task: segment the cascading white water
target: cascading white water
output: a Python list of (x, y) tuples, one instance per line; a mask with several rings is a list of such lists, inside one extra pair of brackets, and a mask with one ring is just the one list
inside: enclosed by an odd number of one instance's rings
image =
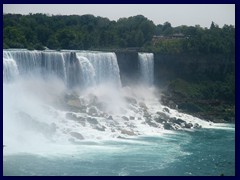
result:
[(4, 49), (4, 52), (10, 53), (13, 59), (16, 63), (18, 66), (19, 73), (22, 74), (32, 73), (34, 71), (40, 70), (41, 67), (42, 53), (38, 51), (34, 51), (20, 50), (12, 50), (6, 51)]
[(93, 66), (86, 57), (80, 56), (78, 53), (77, 56), (79, 63), (81, 71), (81, 75), (82, 83), (83, 87), (88, 87), (96, 85), (96, 77), (95, 70)]
[(141, 83), (142, 83), (149, 86), (153, 86), (154, 80), (154, 57), (153, 53), (138, 53), (138, 56), (140, 67), (141, 78), (140, 76)]
[(95, 85), (99, 85), (103, 83), (110, 83), (116, 85), (117, 87), (121, 87), (121, 83), (120, 78), (119, 69), (115, 53), (95, 52), (68, 52), (42, 51), (12, 50), (3, 50), (4, 58), (4, 75), (5, 79), (10, 78), (19, 71), (19, 74), (29, 76), (30, 74), (34, 76), (34, 75), (38, 74), (44, 77), (46, 77), (50, 75), (54, 75), (59, 78), (63, 80), (70, 87), (80, 86), (83, 87), (90, 87)]
[[(76, 54), (79, 57), (83, 57), (87, 58), (85, 62), (88, 60), (91, 64), (94, 69), (95, 73), (95, 80), (97, 84), (108, 83), (110, 83), (116, 85), (117, 87), (121, 87), (120, 73), (117, 61), (117, 58), (115, 53), (103, 52), (80, 52)], [(84, 71), (85, 74), (89, 74), (83, 76), (89, 76), (93, 77), (91, 74), (93, 73), (89, 70), (90, 71)]]
[(18, 68), (16, 63), (13, 59), (10, 53), (8, 52), (3, 52), (3, 80), (4, 82), (8, 82), (13, 80), (17, 77), (19, 73)]
[(46, 71), (46, 74), (51, 74), (55, 75), (65, 81), (66, 79), (66, 75), (65, 58), (64, 53), (54, 52), (46, 52), (42, 53), (42, 62), (43, 74), (45, 74), (44, 71)]
[[(20, 146), (22, 151), (30, 151), (42, 148), (44, 143), (65, 143), (75, 144), (85, 140), (113, 139), (138, 135), (152, 135), (161, 134), (165, 128), (162, 120), (164, 117), (166, 122), (173, 121), (168, 125), (175, 129), (179, 129), (181, 125), (174, 124), (175, 118), (182, 118), (187, 123), (199, 124), (205, 127), (209, 127), (209, 123), (186, 114), (180, 113), (176, 110), (170, 109), (166, 113), (163, 106), (159, 103), (159, 98), (154, 93), (154, 87), (148, 88), (153, 85), (153, 54), (149, 53), (139, 53), (139, 59), (143, 80), (144, 87), (130, 87), (120, 88), (121, 84), (117, 59), (115, 53), (97, 52), (60, 52), (4, 50), (3, 57), (4, 75), (4, 83), (3, 88), (4, 96), (4, 141), (12, 151), (18, 151)], [(6, 83), (5, 82), (13, 77), (17, 76), (18, 72), (22, 78), (18, 78), (14, 83)], [(18, 141), (19, 137), (25, 143), (26, 147)], [(49, 74), (58, 78), (48, 78)], [(69, 88), (79, 85), (80, 88)], [(27, 79), (25, 75), (31, 74)]]
[[(149, 57), (145, 54), (139, 54), (142, 70), (142, 82), (144, 86), (119, 87), (121, 84), (119, 76), (119, 71), (115, 53), (91, 52), (60, 52), (18, 51), (3, 51), (3, 142), (4, 146), (3, 153), (3, 175), (116, 175), (137, 175), (157, 173), (175, 165), (175, 160), (179, 165), (179, 160), (188, 158), (193, 151), (184, 150), (189, 143), (198, 149), (200, 137), (193, 139), (190, 133), (182, 133), (186, 124), (200, 125), (204, 128), (229, 128), (209, 122), (200, 119), (163, 106), (159, 101), (159, 94), (153, 86), (153, 78), (143, 71), (153, 72), (153, 57)], [(183, 168), (189, 170), (189, 164), (192, 160), (205, 158), (205, 154), (191, 158)], [(217, 164), (214, 158), (222, 156), (210, 156), (214, 160), (211, 167)], [(208, 144), (202, 147), (209, 153)], [(224, 154), (220, 161), (226, 164), (224, 159), (226, 155)], [(111, 86), (109, 82), (118, 86)], [(186, 130), (193, 132), (193, 128)], [(174, 168), (169, 170), (175, 173)], [(211, 136), (211, 131), (206, 137)], [(89, 164), (94, 165), (89, 168)], [(175, 132), (171, 130), (180, 130)]]

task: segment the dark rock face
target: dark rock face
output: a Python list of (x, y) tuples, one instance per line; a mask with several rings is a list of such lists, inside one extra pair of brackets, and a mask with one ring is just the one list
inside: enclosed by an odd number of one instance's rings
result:
[[(205, 81), (215, 81), (222, 80), (226, 75), (231, 73), (235, 71), (235, 62), (233, 59), (236, 57), (227, 57), (223, 55), (219, 54), (184, 54), (172, 55), (168, 54), (154, 53), (154, 84), (158, 87), (163, 87), (173, 80), (180, 79), (191, 82)], [(120, 71), (120, 75), (123, 87), (125, 86), (139, 83), (140, 72), (140, 68), (138, 58), (138, 52), (133, 50), (117, 50), (116, 52), (119, 67)], [(222, 111), (217, 111), (218, 114), (214, 115), (204, 113), (198, 106), (194, 106), (195, 102), (190, 105), (191, 99), (186, 104), (184, 97), (180, 97), (182, 94), (178, 94), (179, 98), (170, 97), (166, 99), (163, 97), (161, 100), (162, 104), (166, 105), (172, 109), (179, 109), (185, 112), (201, 118), (210, 120), (216, 122), (224, 122), (220, 119), (223, 119), (227, 122), (235, 123), (235, 115), (231, 116), (224, 115), (218, 115)], [(134, 104), (135, 102), (128, 99), (128, 103)]]
[(201, 79), (202, 80), (210, 78), (214, 79), (220, 77), (219, 75), (223, 75), (223, 73), (232, 72), (235, 68), (234, 61), (229, 61), (225, 56), (221, 55), (192, 55), (188, 54), (172, 55), (166, 55), (158, 53), (154, 53), (154, 75), (155, 85), (160, 85), (167, 82), (177, 78), (188, 80), (192, 80), (192, 81)]
[[(235, 123), (235, 106), (234, 101), (230, 100), (226, 100), (225, 95), (215, 95), (218, 97), (214, 97), (202, 92), (205, 90), (199, 90), (194, 89), (194, 84), (197, 87), (204, 87), (204, 83), (201, 82), (206, 82), (206, 89), (208, 88), (211, 93), (211, 86), (207, 84), (215, 83), (217, 82), (222, 83), (226, 83), (224, 79), (235, 72), (235, 56), (227, 56), (220, 54), (184, 54), (174, 55), (155, 53), (154, 56), (154, 84), (158, 87), (168, 87), (161, 98), (161, 103), (173, 109), (179, 109), (179, 110), (197, 117), (208, 120), (218, 123), (224, 122), (222, 119), (229, 123)], [(186, 88), (184, 82), (189, 85), (189, 92), (193, 91), (192, 94), (184, 94), (181, 90), (181, 86), (177, 86), (175, 89), (171, 84), (175, 86), (177, 81), (180, 85), (184, 85), (182, 89)], [(224, 109), (229, 109), (229, 112), (224, 112)], [(200, 97), (196, 97), (198, 92)]]
[[(225, 56), (221, 55), (193, 55), (187, 54), (173, 55), (169, 55), (158, 53), (154, 53), (154, 84), (158, 86), (165, 83), (177, 78), (180, 78), (188, 80), (196, 80), (200, 77), (203, 81), (205, 77), (206, 78), (210, 77), (214, 78), (223, 73), (232, 72), (235, 68), (234, 62), (227, 60)], [(139, 81), (140, 68), (138, 60), (138, 51), (128, 51), (115, 51), (120, 71), (121, 81), (124, 86), (133, 84)]]
[(136, 51), (118, 51), (114, 53), (116, 53), (118, 64), (120, 70), (120, 74), (121, 80), (123, 86), (127, 86), (129, 85), (136, 84), (137, 81), (138, 83), (140, 72), (139, 67), (138, 56), (138, 52)]

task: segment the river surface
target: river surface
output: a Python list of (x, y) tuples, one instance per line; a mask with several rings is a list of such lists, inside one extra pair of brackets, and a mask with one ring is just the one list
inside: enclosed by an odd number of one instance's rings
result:
[[(226, 176), (235, 176), (235, 127), (232, 125), (225, 125), (224, 127), (209, 129), (204, 129), (192, 131), (182, 131), (171, 133), (167, 133), (159, 136), (151, 137), (139, 137), (135, 138), (121, 139), (114, 141), (84, 141), (77, 145), (58, 145), (51, 150), (50, 154), (45, 151), (34, 153), (24, 153), (8, 154), (3, 156), (3, 176), (22, 175), (32, 176), (39, 175), (80, 176), (84, 175), (97, 176), (187, 176), (219, 176), (223, 174)], [(4, 153), (8, 150), (6, 146)], [(56, 149), (55, 153), (53, 149)]]

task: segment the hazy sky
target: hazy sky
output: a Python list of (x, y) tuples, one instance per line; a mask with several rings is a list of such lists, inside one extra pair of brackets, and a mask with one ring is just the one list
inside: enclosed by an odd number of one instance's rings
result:
[(162, 24), (167, 21), (171, 23), (173, 27), (181, 25), (192, 25), (194, 26), (198, 24), (204, 27), (210, 27), (211, 22), (213, 21), (221, 27), (225, 24), (231, 25), (229, 24), (235, 25), (235, 4), (173, 4), (106, 4), (67, 4), (9, 4), (3, 4), (3, 13), (17, 13), (21, 14), (38, 13), (47, 13), (51, 15), (61, 14), (62, 15), (69, 15), (76, 14), (74, 15), (92, 14), (96, 16), (106, 17), (112, 20), (117, 20), (122, 17), (127, 17), (141, 14), (151, 20), (156, 24)]

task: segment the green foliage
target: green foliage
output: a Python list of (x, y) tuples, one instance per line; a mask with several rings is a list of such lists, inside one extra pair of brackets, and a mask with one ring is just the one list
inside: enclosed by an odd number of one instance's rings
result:
[(219, 119), (223, 119), (228, 122), (233, 122), (235, 118), (235, 84), (234, 80), (235, 78), (234, 74), (229, 74), (224, 81), (208, 81), (195, 83), (193, 82), (186, 81), (182, 79), (177, 79), (171, 82), (168, 87), (168, 92), (172, 93), (172, 100), (178, 103), (178, 108), (188, 113), (192, 113), (196, 116), (200, 115), (203, 118), (212, 119), (210, 120)]
[(224, 24), (223, 28), (219, 28), (213, 21), (209, 29), (205, 28), (205, 29), (201, 28), (199, 25), (187, 27), (188, 26), (181, 26), (174, 28), (172, 28), (170, 23), (166, 22), (164, 25), (160, 25), (156, 26), (156, 32), (155, 30), (156, 35), (166, 37), (170, 37), (175, 34), (181, 33), (185, 36), (182, 38), (164, 38), (157, 43), (152, 45), (147, 49), (151, 49), (155, 52), (163, 53), (168, 54), (177, 54), (181, 53), (196, 54), (218, 54), (231, 55), (235, 54), (235, 28), (231, 25), (229, 26)]
[(224, 80), (225, 81), (206, 81), (195, 83), (189, 82), (182, 79), (177, 79), (173, 81), (169, 84), (169, 89), (170, 91), (180, 95), (182, 97), (188, 99), (192, 99), (199, 100), (197, 99), (208, 100), (216, 100), (216, 99), (224, 101), (230, 104), (234, 104), (235, 102), (235, 75), (233, 74), (228, 74)]
[(51, 49), (91, 49), (98, 48), (141, 47), (145, 44), (151, 41), (153, 35), (155, 30), (155, 26), (153, 22), (141, 15), (121, 19), (116, 22), (106, 18), (96, 17), (92, 15), (88, 15), (78, 16), (74, 15), (68, 16), (49, 16), (42, 14), (16, 15), (9, 14), (4, 14), (3, 20), (4, 22), (4, 46), (12, 48), (26, 48), (31, 49), (36, 47), (42, 49), (40, 46), (46, 46)]
[(168, 39), (170, 40), (166, 40), (158, 42), (155, 46), (151, 48), (153, 52), (156, 52), (166, 54), (179, 54), (184, 52), (183, 44), (183, 40), (177, 39)]
[[(223, 54), (230, 56), (234, 56), (235, 52), (235, 28), (232, 26), (225, 25), (221, 29), (213, 21), (209, 29), (200, 27), (199, 25), (194, 26), (187, 26), (183, 25), (178, 27), (172, 27), (170, 23), (166, 22), (162, 25), (160, 24), (156, 26), (152, 21), (141, 15), (134, 16), (127, 18), (121, 18), (117, 21), (111, 21), (107, 18), (97, 17), (89, 15), (76, 16), (78, 15), (64, 16), (59, 15), (53, 16), (48, 16), (44, 14), (31, 14), (27, 15), (11, 14), (3, 14), (3, 39), (5, 48), (26, 48), (31, 49), (35, 46), (40, 48), (39, 44), (43, 46), (46, 46), (51, 49), (105, 49), (135, 47), (141, 47), (143, 51), (159, 52), (165, 54), (178, 54), (185, 53), (200, 54), (198, 53), (210, 54), (214, 53)], [(153, 35), (168, 37), (179, 33), (183, 34), (184, 38), (167, 38), (154, 44), (152, 42)]]
[(41, 45), (43, 44), (38, 43), (34, 45), (34, 49), (39, 50), (44, 50), (45, 48)]
[(184, 79), (177, 79), (173, 81), (172, 81), (169, 86), (170, 90), (176, 93), (177, 93), (183, 97), (188, 98), (201, 98), (202, 95), (200, 91), (200, 87), (196, 84), (193, 84), (183, 80)]

